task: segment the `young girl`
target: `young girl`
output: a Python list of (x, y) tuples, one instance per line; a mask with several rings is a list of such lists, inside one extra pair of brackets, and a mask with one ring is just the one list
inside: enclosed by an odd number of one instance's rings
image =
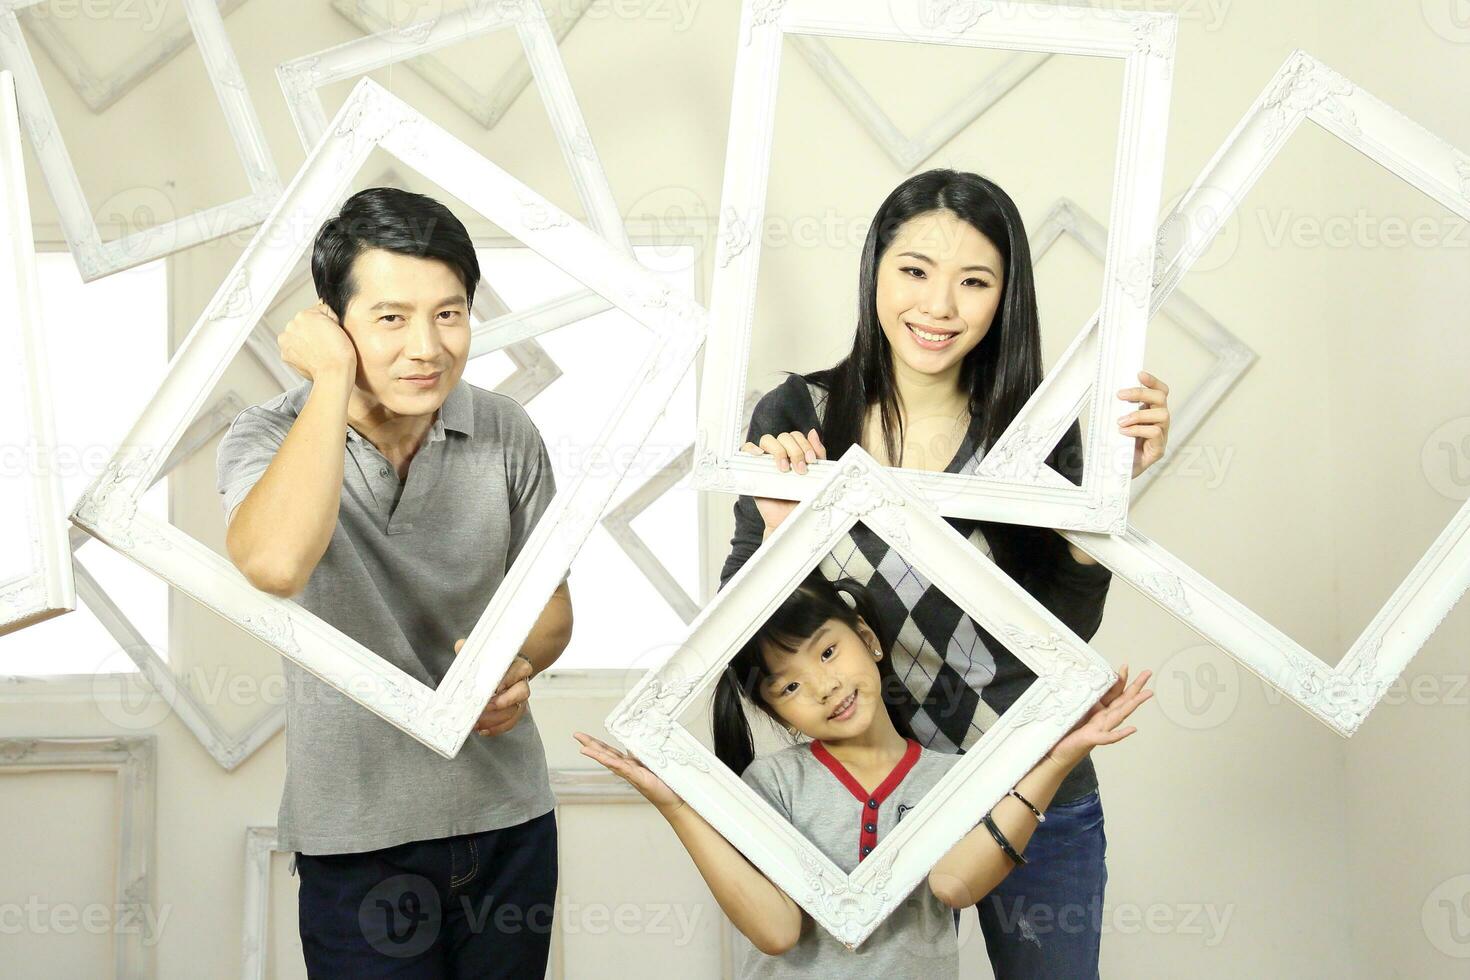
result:
[[(780, 469), (803, 473), (815, 459), (837, 458), (856, 442), (884, 464), (955, 473), (971, 473), (1043, 378), (1038, 316), (1029, 245), (1018, 209), (1002, 188), (976, 174), (937, 169), (906, 179), (883, 201), (867, 234), (858, 279), (857, 324), (850, 353), (832, 368), (788, 378), (758, 401), (744, 451), (769, 455)], [(906, 714), (919, 743), (945, 753), (965, 752), (1034, 681), (1034, 674), (866, 528), (858, 525), (843, 538), (820, 566), (828, 578), (853, 577), (868, 588), (890, 633), (883, 637), (915, 705)], [(1037, 859), (1008, 877), (977, 908), (988, 954), (998, 980), (1039, 976), (1096, 977), (1106, 874), (1102, 801), (1091, 760), (1083, 757), (1056, 792), (1058, 816), (1040, 828), (1032, 845)], [(1099, 628), (1112, 573), (1049, 529), (954, 519), (950, 523), (1079, 636), (1090, 640)], [(1122, 432), (1135, 437), (1133, 476), (1162, 459), (1168, 430), (1167, 385), (1143, 372), (1144, 386), (1119, 390), (1116, 397), (1139, 406), (1118, 419)], [(734, 574), (795, 505), (788, 501), (742, 496), (735, 505), (735, 532), (720, 583)], [(1047, 461), (1075, 484), (1082, 480), (1081, 427), (1074, 422)]]
[[(835, 583), (814, 571), (755, 634), (720, 677), (714, 705), (715, 754), (845, 872), (851, 873), (959, 758), (921, 747), (898, 709), (910, 697), (896, 677), (879, 633), (876, 607), (864, 588), (849, 580)], [(1093, 746), (1116, 743), (1137, 729), (1116, 727), (1153, 692), (1143, 690), (1148, 671), (1128, 687), (1126, 665), (1112, 689), (977, 825), (942, 857), (926, 878), (856, 951), (846, 949), (638, 760), (578, 731), (583, 753), (622, 776), (658, 809), (686, 847), (722, 909), (749, 942), (741, 948), (738, 977), (958, 977), (957, 941), (952, 910), (973, 904), (1026, 858), (1022, 852), (1061, 782)], [(757, 759), (743, 702), (749, 702), (802, 741)]]

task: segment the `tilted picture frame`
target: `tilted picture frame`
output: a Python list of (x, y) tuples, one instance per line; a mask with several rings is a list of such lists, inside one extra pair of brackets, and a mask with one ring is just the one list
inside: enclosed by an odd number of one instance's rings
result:
[(603, 466), (585, 468), (559, 490), (441, 682), (432, 689), (291, 601), (256, 590), (228, 560), (172, 526), (138, 512), (137, 501), (321, 226), (344, 198), (352, 179), (375, 148), (382, 149), (500, 227), (648, 328), (654, 338), (648, 357), (628, 381), (624, 403), (608, 409), (599, 440), (640, 447), (687, 371), (706, 332), (705, 310), (666, 287), (654, 274), (375, 83), (362, 78), (175, 354), (154, 401), (148, 405), (107, 467), (89, 486), (69, 515), (71, 521), (236, 625), (244, 628), (333, 687), (447, 758), (454, 756), (632, 462), (627, 454), (617, 454)]
[[(481, 91), (438, 56), (437, 51), (416, 55), (406, 65), (462, 111), (487, 129), (493, 128), (532, 81), (532, 68), (526, 56), (518, 57), (507, 67), (489, 91)], [(382, 9), (386, 4), (373, 5), (367, 0), (332, 0), (333, 10), (366, 34), (383, 34), (391, 31), (411, 42), (415, 35), (425, 30), (421, 23), (394, 26)], [(552, 0), (554, 14), (546, 15), (555, 41), (558, 45), (586, 13), (594, 0)], [(491, 7), (489, 0), (471, 0), (470, 9)]]
[[(80, 560), (74, 566), (79, 597), (138, 670), (141, 677), (214, 760), (227, 772), (232, 771), (274, 737), (285, 726), (285, 705), (271, 704), (240, 732), (231, 733), (208, 704), (169, 665)], [(225, 430), (246, 405), (239, 395), (230, 391), (191, 424), (152, 482), (163, 480), (173, 469)], [(74, 526), (69, 534), (72, 553), (92, 539), (87, 533)]]
[[(1117, 675), (1093, 649), (971, 544), (918, 495), (899, 471), (883, 467), (856, 445), (822, 473), (815, 494), (800, 503), (696, 618), (681, 644), (647, 672), (605, 720), (607, 730), (662, 779), (771, 880), (843, 944), (855, 949), (912, 891), (938, 861), (1116, 683)], [(697, 703), (736, 653), (853, 525), (860, 521), (894, 548), (914, 567), (1037, 674), (1037, 679), (849, 876), (808, 841), (679, 722), (680, 715)]]
[(182, 0), (191, 28), (249, 182), (250, 195), (156, 225), (127, 232), (118, 238), (104, 242), (62, 137), (60, 128), (16, 19), (16, 12), (42, 0), (5, 0), (0, 7), (0, 67), (13, 70), (20, 108), (33, 149), (58, 214), (60, 224), (83, 281), (89, 282), (258, 224), (277, 202), (283, 188), (215, 0)]
[[(1256, 352), (1186, 294), (1176, 291), (1159, 305), (1160, 313), (1172, 319), (1192, 340), (1209, 353), (1211, 364), (1203, 381), (1170, 409), (1170, 444), (1176, 448), (1186, 444), (1205, 420), (1257, 360)], [(1060, 198), (1030, 235), (1032, 258), (1038, 266), (1045, 255), (1063, 235), (1071, 237), (1088, 253), (1099, 259), (1104, 258), (1106, 246), (1106, 228), (1069, 198)], [(1131, 480), (1131, 500), (1136, 502), (1163, 472), (1163, 467), (1154, 467)], [(1097, 322), (1094, 317), (1084, 329), (1085, 344), (1095, 345)], [(1081, 348), (1073, 356), (1074, 361), (1088, 363), (1094, 355)]]
[[(534, 71), (538, 90), (588, 224), (626, 254), (633, 255), (621, 215), (562, 61), (553, 31), (538, 0), (499, 0), (492, 4), (474, 4), (453, 13), (437, 16), (278, 64), (278, 79), (302, 144), (309, 151), (322, 137), (328, 118), (318, 89), (325, 86), (495, 31), (514, 30)], [(471, 357), (521, 342), (611, 308), (604, 298), (590, 291), (576, 291), (529, 308), (472, 323)]]
[(40, 294), (13, 75), (0, 70), (0, 194), (4, 195), (5, 221), (0, 246), (0, 312), (0, 342), (7, 353), (5, 361), (19, 367), (21, 375), (18, 386), (25, 456), (16, 462), (24, 498), (23, 510), (6, 514), (4, 520), (20, 522), (26, 530), (25, 573), (0, 584), (0, 636), (74, 610), (76, 603), (76, 590), (66, 533), (65, 508), (56, 456), (56, 437), (50, 376), (40, 306)]
[(88, 771), (111, 772), (116, 775), (116, 828), (117, 856), (114, 866), (115, 907), (120, 918), (111, 925), (113, 948), (113, 976), (122, 980), (143, 980), (154, 975), (152, 949), (159, 937), (146, 935), (145, 928), (152, 924), (153, 881), (156, 841), (156, 736), (115, 737), (0, 737), (0, 775), (48, 771)]
[[(878, 101), (852, 74), (842, 60), (821, 37), (797, 34), (791, 38), (794, 47), (904, 174), (913, 172), (1034, 72), (1052, 56), (1047, 52), (1016, 51), (983, 80), (953, 102), (945, 112), (916, 135), (908, 135), (902, 126), (884, 111)], [(966, 16), (962, 8), (956, 8), (952, 15)], [(930, 4), (938, 12), (940, 7)]]
[[(1135, 528), (1114, 536), (1063, 530), (1063, 535), (1165, 610), (1343, 737), (1351, 737), (1470, 586), (1470, 502), (1465, 503), (1334, 668)], [(1243, 199), (1297, 129), (1308, 122), (1333, 135), (1464, 219), (1470, 220), (1470, 157), (1404, 116), (1302, 50), (1289, 57), (1164, 222), (1159, 239), (1171, 241), (1157, 271), (1152, 303), (1156, 310), (1171, 299), (1188, 270), (1221, 231)], [(1050, 377), (1068, 381), (1084, 398), (1090, 389), (1081, 373), (1060, 366)]]
[[(1102, 325), (1092, 373), (1094, 383), (1114, 390), (1134, 384), (1142, 361), (1177, 26), (1176, 15), (1003, 2), (965, 4), (963, 16), (931, 18), (927, 0), (903, 0), (867, 5), (831, 0), (744, 0), (720, 216), (720, 249), (713, 281), (711, 323), (701, 395), (693, 484), (698, 489), (799, 500), (810, 496), (817, 481), (739, 452), (745, 433), (738, 430), (751, 344), (783, 38), (789, 35), (841, 36), (1026, 51), (1079, 54), (1120, 60), (1125, 74), (1105, 274)], [(1133, 446), (1115, 423), (1114, 407), (1102, 399), (1092, 406), (1082, 484), (1060, 487), (1035, 475), (1082, 406), (1035, 393), (971, 474), (904, 469), (906, 480), (946, 516), (1119, 533), (1126, 525)], [(815, 473), (833, 464), (819, 460), (808, 469)]]
[[(42, 8), (35, 4), (22, 11), (21, 21), (38, 46), (44, 51), (93, 113), (102, 113), (148, 77), (193, 43), (193, 35), (187, 21), (177, 21), (160, 30), (146, 32), (149, 42), (127, 56), (119, 67), (103, 74), (90, 67), (62, 30), (57, 27)], [(227, 16), (246, 0), (216, 0), (221, 17)]]

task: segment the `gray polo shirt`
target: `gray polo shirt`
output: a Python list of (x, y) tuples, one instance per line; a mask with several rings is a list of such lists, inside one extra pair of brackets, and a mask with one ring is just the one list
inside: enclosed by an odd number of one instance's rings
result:
[[(910, 739), (904, 759), (871, 794), (816, 742), (800, 744), (755, 759), (741, 777), (843, 871), (850, 874), (858, 865), (959, 759), (958, 755), (931, 750)], [(765, 954), (737, 933), (738, 978), (831, 978), (835, 980), (957, 977), (958, 945), (953, 911), (936, 898), (923, 880), (855, 951), (847, 949), (824, 928), (809, 921), (795, 947), (778, 957)]]
[[(430, 687), (437, 686), (453, 660), (455, 640), (468, 636), (556, 490), (545, 443), (524, 409), (509, 397), (472, 386), (461, 379), (447, 397), (401, 483), (386, 456), (349, 425), (343, 437), (344, 473), (338, 521), (327, 549), (295, 602)], [(543, 815), (554, 807), (541, 739), (529, 708), (511, 730), (496, 736), (471, 735), (455, 758), (445, 759), (285, 657), (287, 766), (277, 825), (281, 849), (316, 854), (356, 852), (510, 826)], [(228, 519), (269, 465), (308, 398), (310, 381), (239, 413), (218, 447), (217, 484)]]

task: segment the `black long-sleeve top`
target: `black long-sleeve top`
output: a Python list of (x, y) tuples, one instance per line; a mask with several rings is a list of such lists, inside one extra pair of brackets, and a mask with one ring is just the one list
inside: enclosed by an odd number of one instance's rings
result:
[[(1037, 678), (1033, 671), (975, 622), (871, 530), (859, 523), (854, 525), (819, 566), (828, 578), (851, 577), (866, 585), (876, 601), (882, 621), (873, 625), (890, 651), (896, 671), (913, 700), (901, 708), (920, 742), (935, 750), (964, 753)], [(1084, 640), (1090, 640), (1099, 626), (1112, 574), (1104, 565), (1077, 563), (1059, 536), (1051, 530), (948, 517), (947, 521)], [(792, 375), (760, 399), (753, 412), (748, 439), (758, 443), (761, 435), (822, 429), (820, 417), (827, 391), (808, 377)], [(735, 505), (736, 529), (721, 574), (721, 588), (762, 544), (764, 523), (752, 496), (740, 496)], [(1054, 797), (1062, 804), (1085, 796), (1098, 786), (1090, 755), (1070, 771)], [(1081, 481), (1080, 427), (1074, 422), (1057, 449), (1055, 467), (1074, 484)], [(971, 472), (982, 454), (976, 452), (980, 419), (974, 419), (946, 473)]]

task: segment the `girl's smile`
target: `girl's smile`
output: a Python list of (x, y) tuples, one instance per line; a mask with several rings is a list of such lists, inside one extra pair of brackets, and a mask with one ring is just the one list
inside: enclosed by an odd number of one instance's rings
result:
[(851, 718), (856, 711), (859, 692), (855, 689), (839, 703), (833, 713), (828, 716), (828, 720), (837, 721), (845, 721)]

